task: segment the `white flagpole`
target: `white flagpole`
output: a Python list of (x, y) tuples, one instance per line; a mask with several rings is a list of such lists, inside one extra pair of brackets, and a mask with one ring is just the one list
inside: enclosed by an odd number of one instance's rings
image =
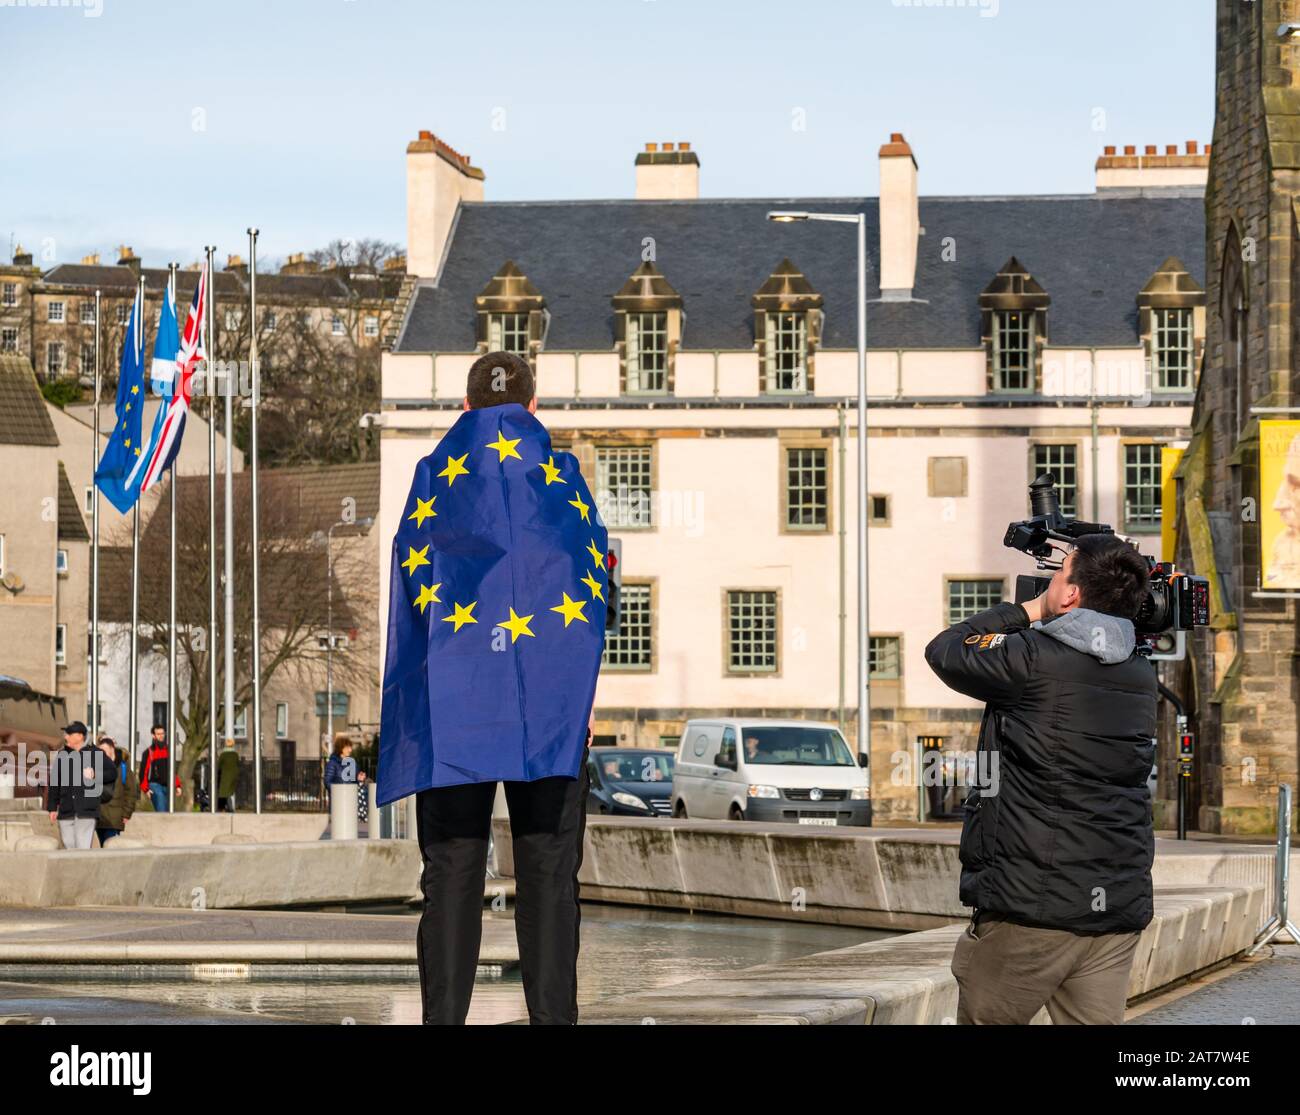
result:
[(224, 409), (225, 458), (224, 465), (224, 620), (224, 702), (223, 717), (224, 739), (233, 742), (234, 722), (234, 554), (235, 541), (233, 527), (233, 389), (231, 369), (228, 365), (224, 383), (225, 404)]
[[(170, 530), (169, 551), (169, 635), (168, 658), (168, 691), (167, 704), (168, 712), (167, 739), (174, 772), (176, 764), (177, 686), (176, 576), (177, 549), (177, 514), (176, 467), (174, 459), (169, 467)], [(169, 268), (170, 273), (168, 291), (174, 313), (175, 305), (177, 264), (172, 263)], [(174, 775), (169, 781), (169, 804), (174, 793)], [(180, 385), (177, 379), (173, 377), (173, 393)]]
[(250, 429), (251, 476), (252, 667), (252, 728), (254, 760), (254, 784), (255, 812), (260, 815), (263, 804), (262, 781), (262, 738), (260, 653), (259, 539), (258, 436), (258, 413), (260, 402), (260, 381), (258, 361), (256, 302), (257, 238), (260, 230), (250, 227), (248, 231), (250, 247), (249, 280), (250, 304), (250, 360), (251, 394)]
[[(137, 497), (132, 509), (132, 585), (129, 675), (128, 749), (133, 753), (137, 750), (138, 700), (138, 636), (139, 614), (139, 501)], [(138, 284), (138, 316), (133, 323), (134, 342), (139, 350), (143, 365), (145, 306), (145, 278), (141, 274)], [(137, 406), (143, 407), (144, 399), (137, 399)], [(141, 447), (136, 445), (136, 451), (140, 453)]]
[[(100, 728), (99, 719), (99, 568), (100, 546), (98, 485), (93, 474), (97, 468), (100, 450), (101, 344), (101, 291), (97, 289), (95, 293), (94, 388), (91, 488), (92, 508), (92, 552), (90, 705), (91, 739), (97, 742)], [(129, 759), (134, 769), (135, 755), (131, 751)]]
[(209, 437), (209, 634), (208, 647), (209, 671), (209, 812), (216, 813), (217, 672), (216, 505), (216, 417), (217, 397), (216, 393), (214, 316), (215, 292), (213, 261), (216, 246), (206, 247), (207, 289), (207, 304), (205, 318), (207, 340), (206, 347)]

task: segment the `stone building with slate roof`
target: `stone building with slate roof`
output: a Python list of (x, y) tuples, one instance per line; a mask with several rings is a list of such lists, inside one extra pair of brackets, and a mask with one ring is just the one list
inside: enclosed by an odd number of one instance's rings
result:
[(64, 466), (68, 448), (61, 443), (27, 358), (0, 354), (0, 673), (23, 680), (36, 692), (64, 698), (69, 716), (82, 717), (87, 709), (89, 534)]
[[(431, 450), (461, 409), (467, 371), (477, 354), (503, 347), (530, 357), (538, 375), (539, 413), (557, 445), (577, 453), (623, 555), (623, 626), (609, 641), (596, 699), (596, 736), (604, 742), (675, 745), (687, 718), (721, 714), (840, 721), (855, 742), (856, 514), (870, 515), (871, 757), (876, 817), (899, 821), (946, 812), (957, 798), (919, 785), (921, 755), (938, 750), (952, 761), (974, 747), (980, 709), (941, 686), (923, 661), (925, 643), (948, 623), (1012, 596), (1015, 574), (1034, 572), (1030, 560), (1001, 546), (1007, 522), (1028, 515), (1026, 484), (1042, 470), (1058, 475), (1066, 512), (1112, 524), (1160, 555), (1162, 447), (1186, 443), (1205, 332), (1204, 193), (1208, 148), (1107, 148), (1098, 160), (1095, 192), (1077, 196), (923, 197), (918, 190), (917, 156), (899, 133), (879, 149), (879, 197), (714, 199), (700, 196), (701, 159), (687, 144), (652, 145), (635, 160), (635, 197), (600, 201), (484, 202), (484, 173), (448, 145), (425, 132), (407, 149), (408, 253), (413, 289), (383, 363), (381, 538), (393, 536), (416, 462)], [(868, 249), (869, 491), (856, 491), (856, 250), (851, 225), (768, 222), (770, 210), (865, 213)], [(385, 616), (388, 570), (385, 552), (377, 570)]]
[(1178, 559), (1211, 577), (1211, 627), (1196, 636), (1178, 674), (1178, 690), (1187, 694), (1197, 743), (1189, 776), (1190, 825), (1210, 832), (1271, 833), (1276, 827), (1278, 783), (1298, 784), (1300, 689), (1297, 593), (1263, 585), (1261, 532), (1266, 511), (1281, 494), (1276, 487), (1261, 491), (1261, 421), (1300, 419), (1300, 347), (1297, 343), (1297, 315), (1300, 311), (1300, 4), (1297, 0), (1217, 1), (1216, 130), (1206, 198), (1207, 324), (1205, 358), (1191, 422), (1193, 434), (1176, 475)]

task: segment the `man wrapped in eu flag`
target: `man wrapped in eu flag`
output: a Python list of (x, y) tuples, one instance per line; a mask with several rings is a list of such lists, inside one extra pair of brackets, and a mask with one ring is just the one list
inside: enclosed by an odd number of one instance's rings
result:
[(478, 958), (491, 813), (498, 780), (504, 783), (511, 824), (516, 878), (516, 931), (529, 1018), (533, 1024), (575, 1024), (579, 917), (577, 874), (582, 858), (591, 716), (606, 624), (607, 534), (574, 456), (552, 452), (548, 433), (536, 416), (535, 379), (526, 359), (498, 351), (479, 358), (469, 371), (464, 413), (431, 454), (419, 462), (393, 546), (378, 779), (380, 805), (416, 793), (425, 903), (417, 938), (425, 1024), (463, 1024), (468, 1012)]

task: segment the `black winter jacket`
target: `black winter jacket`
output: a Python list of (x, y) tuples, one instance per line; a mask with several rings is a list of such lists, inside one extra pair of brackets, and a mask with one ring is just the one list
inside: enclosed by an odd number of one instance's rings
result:
[[(48, 811), (56, 813), (59, 819), (99, 818), (101, 798), (107, 789), (110, 797), (117, 778), (116, 764), (108, 760), (99, 749), (87, 744), (77, 751), (66, 746), (50, 757)], [(92, 772), (89, 778), (83, 773), (87, 768)]]
[(1151, 664), (1135, 653), (1131, 622), (1080, 608), (1033, 629), (1021, 605), (1006, 602), (941, 632), (926, 649), (926, 661), (949, 687), (987, 703), (980, 730), (977, 785), (967, 798), (960, 851), (962, 867), (960, 893), (962, 903), (1024, 924), (1091, 934), (1139, 931), (1151, 921), (1154, 842), (1147, 780), (1153, 763), (1157, 683)]

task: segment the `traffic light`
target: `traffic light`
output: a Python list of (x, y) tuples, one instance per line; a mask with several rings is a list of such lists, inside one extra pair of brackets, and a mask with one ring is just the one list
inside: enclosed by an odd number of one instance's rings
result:
[(609, 549), (606, 554), (606, 571), (607, 575), (606, 596), (606, 637), (619, 635), (621, 583), (621, 540), (611, 537), (608, 541)]
[(1190, 732), (1182, 732), (1179, 737), (1179, 750), (1178, 754), (1179, 764), (1179, 772), (1182, 777), (1190, 777), (1194, 753), (1194, 735)]

